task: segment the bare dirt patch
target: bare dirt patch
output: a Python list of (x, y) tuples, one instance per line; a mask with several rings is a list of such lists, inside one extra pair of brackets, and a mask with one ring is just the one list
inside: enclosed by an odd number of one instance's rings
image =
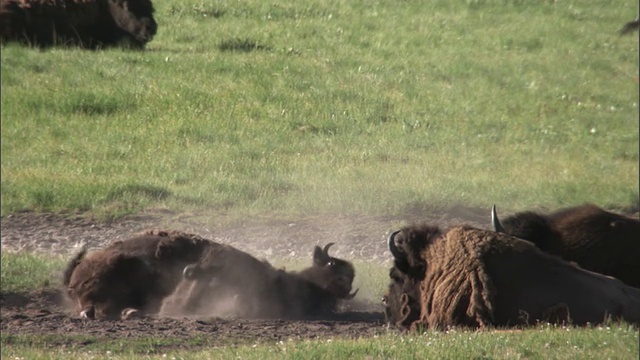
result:
[[(489, 209), (458, 208), (429, 212), (417, 211), (401, 218), (361, 216), (323, 216), (286, 220), (258, 219), (223, 225), (194, 216), (158, 211), (129, 216), (111, 223), (102, 223), (82, 216), (53, 214), (17, 213), (2, 218), (2, 251), (26, 251), (70, 255), (84, 245), (92, 249), (101, 247), (115, 240), (122, 240), (149, 228), (173, 229), (191, 232), (215, 241), (231, 244), (260, 258), (267, 259), (299, 258), (310, 261), (313, 246), (336, 242), (331, 255), (353, 261), (360, 260), (390, 267), (390, 256), (386, 248), (386, 239), (390, 232), (402, 225), (418, 221), (426, 221), (445, 227), (463, 222), (487, 228)], [(223, 319), (219, 318), (155, 317), (123, 321), (84, 320), (69, 311), (59, 289), (47, 289), (24, 294), (1, 292), (1, 329), (3, 336), (27, 334), (50, 335), (79, 335), (106, 338), (122, 338), (141, 337), (191, 339), (198, 338), (206, 339), (206, 345), (303, 339), (326, 337), (368, 337), (388, 331), (383, 318), (381, 305), (372, 299), (357, 299), (333, 318), (302, 321)], [(52, 285), (60, 278), (57, 273), (52, 279)]]

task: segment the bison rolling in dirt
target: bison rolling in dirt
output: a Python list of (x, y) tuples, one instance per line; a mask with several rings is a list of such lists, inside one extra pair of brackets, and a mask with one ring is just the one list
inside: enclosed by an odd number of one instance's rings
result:
[(75, 301), (82, 317), (92, 318), (94, 317), (115, 319), (138, 311), (144, 313), (154, 313), (158, 311), (164, 298), (172, 293), (181, 280), (184, 267), (198, 261), (203, 251), (211, 246), (212, 242), (195, 235), (178, 232), (150, 231), (127, 240), (115, 242), (104, 249), (87, 254), (85, 249), (78, 253), (68, 264), (63, 276), (63, 283), (66, 287), (67, 294), (71, 300)]
[(183, 300), (170, 299), (172, 307), (176, 308), (176, 303), (184, 303), (177, 306), (181, 311), (189, 312), (199, 308), (216, 308), (216, 304), (233, 303), (227, 309), (229, 315), (244, 318), (266, 318), (299, 319), (333, 315), (340, 300), (352, 299), (358, 291), (351, 293), (355, 270), (350, 262), (329, 256), (328, 250), (332, 243), (323, 248), (315, 247), (312, 266), (299, 272), (290, 272), (275, 268), (267, 262), (258, 260), (250, 255), (231, 247), (221, 248), (213, 247), (205, 253), (199, 263), (187, 266), (184, 271), (185, 281), (183, 285), (186, 289), (184, 296), (176, 292)]
[(512, 215), (501, 222), (498, 218), (494, 207), (492, 211), (492, 225), (495, 231), (503, 232), (512, 236), (531, 241), (544, 252), (560, 256), (566, 260), (575, 262), (585, 269), (614, 277), (631, 286), (640, 288), (640, 228), (640, 220), (609, 212), (590, 204), (564, 209), (547, 215), (543, 215), (533, 212), (523, 212)]
[(15, 41), (34, 46), (45, 47), (57, 45), (69, 45), (93, 49), (117, 45), (123, 45), (135, 48), (143, 48), (157, 32), (157, 24), (153, 16), (154, 9), (150, 0), (0, 0), (0, 42)]
[(404, 228), (389, 236), (388, 245), (394, 259), (394, 268), (387, 296), (387, 321), (402, 328), (444, 328), (452, 326), (473, 327), (508, 327), (532, 324), (537, 321), (564, 322), (578, 325), (601, 322), (609, 318), (640, 323), (640, 290), (626, 285), (615, 279), (584, 270), (557, 257), (542, 252), (530, 242), (492, 231), (479, 230), (468, 226), (457, 226), (445, 231), (424, 224)]

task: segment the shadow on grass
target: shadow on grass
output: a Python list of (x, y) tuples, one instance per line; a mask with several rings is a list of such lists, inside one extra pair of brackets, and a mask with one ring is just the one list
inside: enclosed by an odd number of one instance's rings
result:
[(260, 51), (258, 50), (267, 51), (273, 50), (267, 46), (259, 44), (252, 40), (248, 39), (244, 39), (232, 38), (234, 39), (224, 40), (218, 45), (218, 49), (222, 51), (237, 52), (243, 52)]

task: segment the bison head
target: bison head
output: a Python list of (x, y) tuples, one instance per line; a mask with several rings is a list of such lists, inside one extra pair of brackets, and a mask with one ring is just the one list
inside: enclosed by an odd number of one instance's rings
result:
[(138, 309), (144, 306), (147, 299), (144, 290), (149, 288), (156, 279), (150, 266), (138, 257), (129, 256), (123, 253), (102, 250), (94, 252), (83, 258), (75, 257), (72, 261), (76, 265), (65, 275), (67, 288), (67, 295), (77, 302), (78, 309), (82, 317), (115, 319), (120, 317), (123, 310), (129, 308)]
[(390, 271), (390, 283), (387, 291), (382, 299), (385, 308), (384, 312), (387, 323), (402, 328), (409, 328), (415, 321), (419, 320), (420, 315), (419, 290), (419, 283), (398, 270), (394, 266)]
[(321, 287), (340, 299), (353, 299), (356, 295), (359, 289), (351, 293), (352, 285), (355, 275), (355, 270), (353, 266), (350, 262), (338, 258), (332, 257), (328, 254), (329, 248), (335, 244), (330, 243), (321, 248), (317, 245), (314, 249), (313, 258), (313, 266), (300, 272), (301, 276)]
[(421, 253), (426, 247), (429, 242), (441, 235), (441, 231), (438, 227), (428, 226), (427, 224), (413, 227), (407, 227), (392, 233), (388, 239), (388, 247), (394, 258), (394, 266), (401, 272), (406, 274), (413, 279), (421, 280), (424, 276), (426, 265)]
[(491, 212), (491, 220), (493, 231), (504, 233), (515, 237), (533, 242), (537, 247), (543, 251), (549, 251), (555, 242), (558, 241), (559, 235), (552, 227), (547, 217), (533, 212), (521, 212), (507, 218), (502, 222), (499, 219), (494, 205)]
[(135, 45), (142, 47), (153, 38), (157, 31), (157, 24), (153, 16), (154, 9), (150, 0), (108, 0), (108, 4), (110, 12), (117, 26), (132, 36)]

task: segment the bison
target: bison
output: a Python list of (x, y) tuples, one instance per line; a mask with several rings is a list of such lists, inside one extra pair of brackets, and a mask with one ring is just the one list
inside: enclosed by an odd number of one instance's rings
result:
[(617, 32), (621, 35), (631, 34), (631, 33), (640, 29), (640, 16), (637, 16), (635, 19), (624, 24), (624, 26)]
[(608, 319), (619, 319), (640, 324), (640, 290), (626, 285), (618, 280), (582, 269), (555, 256), (544, 253), (530, 242), (501, 233), (460, 225), (444, 231), (434, 226), (419, 224), (396, 231), (388, 238), (388, 245), (394, 260), (391, 282), (386, 295), (387, 299), (387, 321), (404, 329), (433, 328), (439, 329), (454, 326), (477, 328), (522, 326), (540, 321), (560, 322), (578, 325), (601, 322)]
[(501, 222), (498, 218), (494, 206), (492, 210), (492, 225), (494, 230), (506, 233), (512, 236), (531, 241), (544, 252), (560, 256), (566, 260), (575, 262), (580, 266), (588, 270), (615, 277), (630, 286), (640, 288), (640, 223), (640, 219), (632, 218), (606, 211), (592, 204), (563, 209), (547, 215), (531, 212), (523, 212), (512, 215)]
[(88, 253), (85, 248), (71, 259), (63, 274), (63, 281), (68, 297), (76, 302), (81, 317), (115, 319), (122, 316), (126, 317), (133, 313), (154, 313), (159, 310), (163, 299), (172, 293), (182, 279), (182, 273), (185, 266), (197, 262), (204, 250), (216, 245), (221, 246), (196, 235), (173, 231), (152, 230), (124, 241), (115, 242), (103, 249)]
[[(333, 242), (322, 248), (315, 246), (313, 257), (313, 265), (299, 272), (290, 272), (275, 268), (266, 261), (261, 261), (246, 253), (231, 247), (212, 247), (203, 256), (199, 263), (186, 266), (184, 270), (186, 293), (181, 300), (172, 299), (172, 307), (179, 307), (181, 311), (188, 312), (227, 301), (233, 302), (231, 315), (243, 318), (269, 318), (296, 319), (329, 316), (335, 312), (339, 300), (353, 298), (358, 291), (351, 293), (355, 271), (352, 264), (344, 260), (332, 257), (327, 253)], [(182, 305), (174, 304), (183, 301)]]
[(0, 43), (14, 41), (40, 47), (47, 47), (56, 45), (73, 46), (94, 49), (118, 45), (123, 45), (141, 49), (151, 40), (157, 31), (157, 24), (153, 16), (154, 9), (151, 0), (0, 0)]

